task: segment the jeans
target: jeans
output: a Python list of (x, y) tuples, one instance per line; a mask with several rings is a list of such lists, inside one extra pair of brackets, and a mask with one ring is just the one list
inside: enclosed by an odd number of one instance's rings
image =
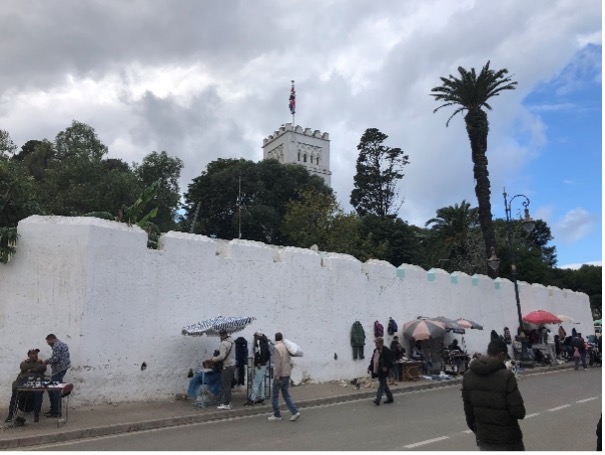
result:
[(586, 359), (586, 352), (584, 352), (580, 351), (580, 356), (578, 357), (574, 357), (575, 365), (575, 370), (578, 370), (580, 359), (585, 370), (587, 368)]
[(231, 401), (232, 389), (232, 382), (234, 378), (235, 370), (235, 366), (228, 367), (224, 367), (222, 371), (222, 385), (223, 387), (222, 404), (229, 405)]
[(25, 399), (25, 393), (33, 393), (34, 397), (34, 416), (38, 417), (40, 413), (43, 399), (43, 391), (35, 392), (18, 392), (15, 390), (13, 390), (11, 396), (7, 418), (13, 420), (15, 412), (17, 408), (17, 397), (20, 401)]
[(254, 367), (254, 374), (251, 389), (251, 393), (249, 399), (252, 401), (265, 399), (265, 393), (264, 380), (267, 368), (267, 366)]
[(387, 380), (387, 376), (380, 375), (378, 376), (379, 384), (376, 397), (376, 402), (379, 404), (383, 394), (385, 392), (388, 400), (393, 400), (393, 396), (388, 386)]
[[(61, 391), (48, 391), (50, 402), (50, 413), (54, 415), (61, 413)], [(51, 377), (51, 381), (54, 382), (62, 383), (65, 375), (67, 371), (63, 371), (53, 374)]]
[(286, 406), (293, 416), (298, 412), (298, 410), (289, 393), (289, 387), (290, 377), (288, 376), (286, 377), (280, 377), (278, 381), (273, 380), (272, 391), (272, 402), (273, 414), (277, 417), (281, 417), (281, 415), (278, 402), (279, 398), (279, 392), (281, 389)]

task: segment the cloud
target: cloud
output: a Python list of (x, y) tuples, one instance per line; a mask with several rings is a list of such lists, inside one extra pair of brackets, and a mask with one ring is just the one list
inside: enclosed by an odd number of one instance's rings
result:
[(555, 238), (556, 238), (563, 243), (574, 243), (591, 233), (594, 228), (597, 221), (597, 217), (582, 208), (576, 208), (567, 212), (562, 219), (557, 222), (553, 230)]
[(558, 267), (558, 268), (563, 269), (572, 269), (576, 270), (580, 268), (584, 265), (587, 265), (602, 266), (602, 261), (591, 261), (593, 262), (577, 263), (570, 264), (559, 266)]
[[(359, 140), (366, 128), (376, 127), (389, 136), (387, 145), (402, 148), (411, 158), (399, 191), (406, 199), (399, 216), (421, 226), (439, 208), (475, 198), (470, 148), (462, 114), (445, 127), (452, 108), (433, 113), (438, 104), (429, 96), (431, 88), (441, 83), (439, 77), (457, 73), (458, 66), (481, 68), (490, 59), (494, 68), (508, 68), (519, 83), (517, 90), (503, 93), (491, 102), (488, 155), (492, 188), (501, 188), (535, 158), (548, 141), (548, 131), (539, 115), (546, 107), (523, 107), (523, 100), (533, 89), (561, 72), (577, 52), (600, 38), (600, 2), (592, 2), (579, 9), (574, 1), (546, 0), (489, 2), (437, 0), (418, 2), (368, 3), (362, 0), (279, 0), (200, 2), (196, 0), (119, 1), (105, 0), (62, 0), (60, 7), (42, 0), (5, 0), (0, 15), (4, 41), (0, 45), (0, 122), (19, 146), (30, 139), (52, 138), (76, 119), (92, 125), (113, 156), (140, 162), (148, 152), (164, 150), (183, 159), (184, 167), (180, 184), (182, 191), (213, 159), (235, 157), (261, 160), (262, 139), (291, 119), (287, 107), (290, 79), (297, 80), (297, 124), (330, 133), (332, 182), (342, 205), (348, 210)], [(573, 87), (574, 77), (584, 76), (597, 51), (592, 48), (560, 87)]]

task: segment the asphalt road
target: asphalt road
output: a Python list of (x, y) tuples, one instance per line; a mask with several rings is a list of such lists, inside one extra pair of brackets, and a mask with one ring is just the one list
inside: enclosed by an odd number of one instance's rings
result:
[[(190, 425), (93, 439), (65, 444), (56, 444), (36, 448), (36, 450), (135, 450), (139, 451), (178, 450), (213, 451), (217, 450), (246, 451), (336, 450), (377, 451), (405, 450), (416, 451), (469, 451), (478, 450), (472, 434), (466, 427), (460, 395), (460, 385), (445, 388), (395, 395), (395, 403), (377, 407), (367, 399), (347, 403), (302, 409), (298, 422), (288, 422), (289, 412), (283, 413), (284, 421), (268, 422), (266, 416), (245, 417), (216, 422)], [(527, 450), (546, 451), (595, 450), (596, 444), (595, 428), (602, 409), (602, 369), (597, 368), (584, 371), (564, 370), (524, 377), (518, 382), (526, 404), (527, 416), (521, 423)]]

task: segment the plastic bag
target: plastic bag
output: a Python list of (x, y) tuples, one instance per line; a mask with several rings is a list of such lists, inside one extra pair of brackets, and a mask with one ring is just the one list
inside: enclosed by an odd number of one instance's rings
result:
[(303, 357), (303, 352), (300, 346), (297, 345), (297, 344), (292, 341), (287, 339), (283, 339), (283, 341), (288, 351), (292, 357)]

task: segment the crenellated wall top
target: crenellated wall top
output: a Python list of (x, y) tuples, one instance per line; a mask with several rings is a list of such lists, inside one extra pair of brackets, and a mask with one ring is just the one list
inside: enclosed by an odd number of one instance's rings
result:
[(289, 132), (293, 132), (299, 134), (309, 137), (313, 137), (325, 140), (329, 140), (329, 133), (325, 132), (321, 132), (320, 130), (308, 128), (304, 128), (299, 125), (293, 126), (293, 123), (286, 123), (277, 130), (272, 134), (267, 137), (263, 140), (263, 146), (270, 142), (276, 139)]

